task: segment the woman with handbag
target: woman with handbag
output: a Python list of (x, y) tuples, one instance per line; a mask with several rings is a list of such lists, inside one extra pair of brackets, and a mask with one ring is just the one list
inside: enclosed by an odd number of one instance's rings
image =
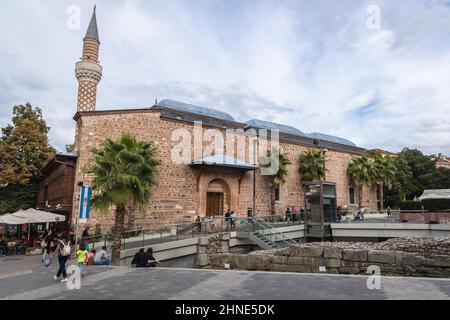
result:
[(58, 256), (58, 258), (59, 268), (57, 274), (53, 277), (56, 282), (62, 274), (63, 278), (61, 282), (68, 282), (66, 268), (66, 263), (69, 258), (71, 254), (71, 247), (69, 239), (67, 232), (63, 232), (58, 238), (58, 244), (51, 260), (56, 256)]

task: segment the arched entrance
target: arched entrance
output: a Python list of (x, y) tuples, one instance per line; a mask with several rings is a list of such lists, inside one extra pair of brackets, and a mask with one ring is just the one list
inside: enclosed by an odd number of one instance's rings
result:
[(220, 179), (213, 179), (209, 184), (207, 189), (206, 206), (206, 215), (209, 216), (211, 215), (216, 216), (223, 216), (227, 209), (230, 208), (230, 200), (231, 196), (230, 189), (228, 185), (224, 180)]

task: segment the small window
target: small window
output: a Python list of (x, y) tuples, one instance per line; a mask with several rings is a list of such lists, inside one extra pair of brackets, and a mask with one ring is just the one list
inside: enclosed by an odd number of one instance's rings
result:
[(355, 190), (354, 187), (349, 187), (349, 203), (352, 204), (356, 204)]
[(276, 187), (275, 190), (275, 201), (280, 201), (281, 196), (280, 187)]

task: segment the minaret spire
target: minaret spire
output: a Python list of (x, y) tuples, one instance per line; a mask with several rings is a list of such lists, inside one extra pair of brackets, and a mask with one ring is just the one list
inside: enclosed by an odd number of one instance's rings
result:
[(96, 100), (97, 86), (102, 77), (102, 68), (98, 61), (100, 43), (97, 24), (96, 13), (96, 5), (94, 9), (85, 38), (83, 40), (83, 51), (82, 60), (76, 64), (76, 77), (79, 83), (77, 111), (95, 111), (96, 107)]
[(91, 20), (86, 34), (85, 39), (92, 39), (96, 40), (100, 42), (98, 32), (97, 22), (96, 15), (96, 5), (95, 5)]

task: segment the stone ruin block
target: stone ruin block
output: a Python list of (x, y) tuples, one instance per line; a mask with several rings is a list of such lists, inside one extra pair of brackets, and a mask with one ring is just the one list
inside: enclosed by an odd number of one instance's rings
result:
[[(303, 257), (320, 257), (323, 255), (324, 249), (323, 247), (299, 247), (299, 249), (298, 256)], [(292, 251), (291, 254), (292, 256)]]
[(196, 256), (195, 265), (199, 267), (201, 267), (208, 266), (210, 262), (209, 259), (209, 255), (207, 254), (197, 254)]
[(270, 270), (270, 265), (272, 261), (273, 257), (265, 254), (250, 253), (248, 256), (248, 270), (260, 270), (258, 271)]
[(392, 265), (396, 263), (395, 254), (395, 252), (391, 251), (371, 250), (369, 251), (368, 252), (368, 261), (372, 263), (392, 264)]
[(450, 268), (450, 256), (448, 255), (436, 255), (438, 256), (434, 256), (432, 259), (434, 266), (439, 267), (441, 267)]
[(415, 253), (404, 253), (402, 257), (402, 265), (407, 266), (413, 267), (420, 266), (434, 266), (433, 259), (425, 257), (425, 256), (418, 255)]
[(342, 250), (343, 256), (343, 260), (352, 261), (368, 262), (368, 255), (367, 250), (356, 250), (348, 249), (344, 249)]
[(287, 265), (273, 264), (272, 263), (270, 271), (283, 272), (290, 272), (307, 273), (312, 273), (311, 266), (307, 265)]
[(310, 265), (310, 262), (308, 257), (289, 257), (287, 261), (288, 264), (293, 265)]
[(342, 252), (340, 248), (332, 247), (325, 247), (324, 250), (324, 256), (325, 258), (329, 258), (342, 259)]
[(274, 256), (272, 262), (272, 263), (277, 264), (287, 264), (288, 262), (288, 257), (283, 255), (277, 255), (279, 256)]

